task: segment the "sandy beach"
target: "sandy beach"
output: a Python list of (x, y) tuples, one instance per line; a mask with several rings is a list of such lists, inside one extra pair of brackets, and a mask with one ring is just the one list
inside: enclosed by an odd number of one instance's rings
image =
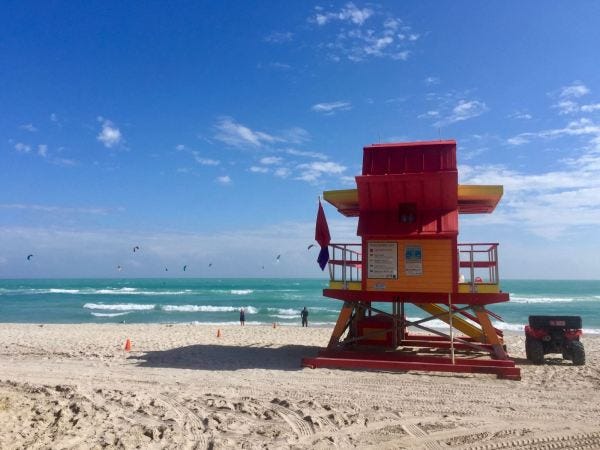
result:
[[(390, 373), (300, 368), (300, 358), (314, 354), (328, 341), (329, 328), (212, 326), (184, 324), (55, 325), (1, 324), (0, 333), (0, 448), (356, 448), (491, 449), (516, 448), (600, 448), (600, 363), (598, 358), (599, 336), (584, 336), (588, 364), (576, 367), (557, 358), (542, 366), (532, 366), (524, 360), (523, 337), (516, 335), (506, 337), (509, 351), (522, 369), (522, 381), (501, 380), (492, 375), (476, 375), (410, 372)], [(128, 353), (122, 350), (127, 337), (131, 339), (133, 349)], [(222, 337), (215, 337), (219, 327)]]

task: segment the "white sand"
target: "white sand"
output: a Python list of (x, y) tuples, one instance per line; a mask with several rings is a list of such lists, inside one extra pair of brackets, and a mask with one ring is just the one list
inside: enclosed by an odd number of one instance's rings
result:
[[(522, 368), (522, 381), (501, 380), (492, 375), (429, 373), (389, 373), (300, 368), (300, 358), (313, 354), (328, 341), (330, 329), (290, 327), (220, 327), (223, 336), (216, 339), (217, 326), (182, 325), (32, 325), (0, 324), (0, 449), (23, 448), (347, 448), (499, 449), (508, 448), (600, 448), (600, 337), (584, 336), (588, 364), (576, 367), (557, 358), (540, 367), (525, 362), (522, 336), (508, 336), (508, 350)], [(132, 339), (132, 353), (122, 351), (126, 338)]]

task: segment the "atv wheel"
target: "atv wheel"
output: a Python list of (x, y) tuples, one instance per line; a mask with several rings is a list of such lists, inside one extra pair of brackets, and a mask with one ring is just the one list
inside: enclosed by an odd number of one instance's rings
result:
[(571, 341), (571, 352), (572, 360), (574, 365), (585, 365), (585, 353), (583, 343), (579, 341)]
[(525, 346), (526, 358), (529, 360), (531, 360), (530, 351), (530, 345), (531, 339), (527, 334), (525, 341)]
[(543, 344), (540, 340), (532, 339), (526, 339), (526, 354), (528, 359), (534, 364), (538, 365), (543, 364), (544, 360), (544, 351)]

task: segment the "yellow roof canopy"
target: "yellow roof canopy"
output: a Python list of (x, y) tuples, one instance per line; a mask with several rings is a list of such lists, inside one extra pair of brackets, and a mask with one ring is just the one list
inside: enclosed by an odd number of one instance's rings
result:
[[(458, 185), (458, 213), (463, 214), (492, 213), (496, 207), (503, 194), (503, 186), (499, 185)], [(357, 217), (359, 213), (358, 189), (347, 189), (345, 190), (338, 190), (326, 191), (323, 193), (324, 199), (338, 209), (340, 213), (347, 217)]]

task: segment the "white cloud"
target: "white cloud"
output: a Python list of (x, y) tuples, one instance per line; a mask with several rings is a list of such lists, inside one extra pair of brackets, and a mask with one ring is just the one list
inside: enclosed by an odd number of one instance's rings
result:
[(51, 113), (50, 118), (51, 121), (54, 122), (58, 122), (59, 120), (59, 119), (56, 113)]
[(579, 111), (579, 107), (578, 103), (572, 100), (568, 100), (564, 99), (566, 100), (561, 100), (556, 104), (553, 106), (558, 109), (559, 109), (559, 113), (562, 114), (570, 114), (575, 113)]
[(70, 167), (75, 166), (78, 164), (76, 160), (65, 158), (52, 158), (51, 160), (50, 158), (50, 163), (60, 166), (66, 167)]
[(594, 104), (582, 105), (580, 109), (582, 113), (583, 112), (587, 112), (585, 113), (593, 112), (599, 110), (600, 110), (600, 103), (596, 103)]
[(336, 12), (326, 12), (324, 13), (319, 11), (311, 20), (321, 26), (322, 26), (332, 21), (350, 22), (357, 25), (363, 25), (363, 23), (373, 15), (373, 10), (366, 8), (361, 9), (356, 7), (352, 2), (349, 2), (340, 10)]
[(113, 212), (119, 212), (123, 210), (123, 208), (86, 207), (70, 207), (50, 205), (26, 204), (15, 203), (13, 204), (0, 204), (0, 209), (8, 209), (29, 211), (47, 213), (54, 213), (63, 215), (66, 214), (81, 214), (102, 215), (106, 215)]
[(584, 84), (578, 81), (576, 81), (570, 85), (560, 88), (559, 93), (559, 98), (579, 98), (587, 94), (591, 91)]
[(40, 144), (39, 146), (38, 144), (38, 155), (45, 158), (46, 156), (47, 158), (48, 150), (48, 146), (44, 144)]
[(600, 103), (580, 105), (576, 102), (568, 100), (563, 101), (559, 101), (554, 107), (559, 109), (559, 114), (589, 113), (600, 110)]
[(341, 175), (347, 168), (344, 166), (334, 162), (328, 161), (326, 162), (312, 162), (298, 165), (297, 168), (300, 172), (297, 179), (311, 183), (318, 181), (323, 175)]
[(507, 139), (507, 143), (511, 145), (517, 146), (525, 144), (529, 142), (529, 140), (526, 136), (522, 135), (520, 135)]
[(291, 41), (293, 38), (294, 34), (291, 32), (273, 32), (268, 35), (264, 37), (264, 41), (270, 43), (279, 44)]
[(461, 183), (476, 184), (499, 184), (504, 185), (505, 194), (499, 210), (490, 218), (486, 218), (485, 223), (501, 223), (525, 229), (531, 233), (553, 239), (583, 227), (596, 227), (600, 225), (600, 163), (596, 168), (583, 167), (578, 160), (578, 165), (570, 166), (561, 171), (533, 174), (527, 174), (499, 166), (462, 166), (458, 169), (461, 176)]
[(530, 114), (526, 112), (522, 111), (515, 111), (515, 112), (509, 115), (508, 114), (508, 118), (524, 120), (529, 120), (533, 118), (534, 117)]
[(226, 185), (228, 185), (232, 183), (232, 179), (227, 175), (223, 176), (220, 176), (216, 178), (216, 181), (221, 184)]
[(567, 136), (590, 136), (594, 138), (591, 143), (598, 146), (599, 151), (600, 149), (600, 123), (596, 123), (587, 118), (582, 118), (578, 120), (569, 122), (566, 126), (562, 128), (548, 129), (536, 132), (526, 132), (518, 135), (507, 140), (508, 143), (512, 145), (521, 145), (529, 142), (533, 139), (555, 139)]
[(115, 126), (113, 122), (109, 120), (102, 117), (98, 117), (98, 121), (101, 122), (101, 130), (97, 137), (97, 140), (103, 143), (106, 148), (112, 148), (118, 145), (122, 142), (122, 135), (119, 129)]
[(14, 147), (17, 152), (24, 153), (28, 153), (31, 151), (31, 147), (28, 145), (21, 142), (19, 142), (15, 144)]
[(325, 160), (327, 159), (327, 156), (322, 153), (316, 152), (305, 151), (294, 149), (289, 148), (284, 150), (284, 152), (290, 155), (304, 157), (312, 158), (316, 159)]
[(216, 132), (214, 138), (230, 146), (238, 148), (249, 148), (247, 147), (260, 148), (266, 144), (270, 144), (283, 141), (281, 139), (264, 132), (258, 131), (254, 131), (248, 127), (236, 122), (232, 117), (221, 117), (215, 126)]
[(430, 76), (424, 79), (424, 83), (429, 86), (437, 85), (440, 84), (440, 80), (439, 77), (436, 77)]
[(321, 103), (315, 104), (310, 108), (314, 111), (326, 114), (326, 115), (330, 115), (334, 114), (339, 111), (344, 111), (352, 109), (352, 106), (350, 102), (340, 101), (335, 101), (337, 102)]
[(564, 114), (587, 113), (591, 113), (595, 111), (600, 110), (600, 103), (588, 104), (581, 105), (575, 101), (571, 100), (561, 100), (552, 107), (559, 109), (559, 114), (563, 115)]
[(214, 138), (233, 147), (242, 149), (247, 148), (252, 148), (256, 149), (274, 145), (280, 143), (301, 144), (310, 140), (310, 133), (306, 130), (300, 127), (292, 127), (276, 133), (252, 130), (251, 128), (238, 122), (234, 119), (226, 116), (219, 119), (214, 127), (216, 131)]
[(269, 63), (268, 67), (275, 69), (282, 70), (289, 70), (293, 67), (290, 64), (278, 62), (272, 62), (270, 63)]
[(550, 140), (565, 139), (564, 144), (572, 156), (561, 161), (561, 169), (543, 173), (526, 173), (500, 166), (464, 166), (459, 169), (462, 180), (477, 184), (503, 184), (505, 188), (505, 196), (499, 213), (492, 220), (527, 229), (529, 232), (549, 238), (563, 237), (585, 228), (594, 229), (600, 226), (600, 124), (585, 117), (568, 123), (563, 127), (531, 132), (522, 133), (508, 140), (508, 144), (521, 145), (534, 140)]
[(203, 158), (197, 155), (193, 155), (196, 162), (202, 165), (207, 166), (215, 166), (220, 165), (220, 161), (218, 160), (211, 159), (207, 158)]
[(215, 166), (220, 165), (220, 161), (203, 157), (200, 152), (193, 150), (189, 149), (186, 145), (182, 144), (178, 144), (175, 148), (176, 150), (186, 152), (190, 154), (194, 159), (196, 163), (206, 166)]
[(24, 124), (19, 126), (19, 130), (20, 129), (31, 132), (36, 132), (39, 130), (31, 123), (27, 123), (29, 124)]
[(285, 130), (281, 133), (281, 138), (286, 142), (293, 144), (301, 144), (310, 141), (311, 139), (310, 133), (306, 130), (300, 127), (292, 127), (292, 128)]
[(446, 116), (439, 120), (433, 125), (438, 126), (443, 126), (477, 117), (485, 113), (489, 109), (485, 103), (477, 100), (468, 100), (461, 99), (458, 102)]
[(437, 118), (440, 116), (440, 112), (435, 110), (430, 110), (425, 113), (418, 115), (418, 118), (425, 119)]
[(255, 166), (251, 166), (249, 170), (254, 173), (268, 173), (269, 171), (269, 169), (265, 167)]
[(573, 114), (582, 112), (587, 113), (593, 112), (600, 109), (600, 103), (593, 104), (581, 105), (578, 102), (580, 98), (590, 93), (590, 89), (581, 82), (579, 81), (575, 81), (570, 85), (562, 87), (556, 92), (548, 94), (553, 97), (558, 97), (558, 102), (552, 106), (559, 110), (559, 114)]
[(271, 156), (269, 157), (264, 157), (260, 159), (260, 163), (266, 165), (282, 164), (283, 158), (279, 157)]
[(400, 27), (401, 23), (402, 22), (398, 19), (394, 18), (387, 18), (384, 22), (383, 24), (384, 28), (391, 29), (389, 30), (395, 31)]
[(280, 167), (276, 169), (273, 172), (275, 176), (282, 178), (286, 178), (291, 174), (291, 170), (285, 167)]
[[(325, 34), (325, 29), (335, 34), (329, 34), (319, 46), (332, 61), (339, 61), (344, 58), (356, 62), (375, 57), (384, 57), (397, 60), (407, 60), (411, 52), (406, 48), (419, 39), (420, 35), (412, 31), (410, 26), (404, 24), (401, 19), (392, 17), (388, 14), (368, 8), (358, 8), (352, 3), (347, 3), (342, 9), (335, 11), (325, 11), (321, 8), (317, 8), (317, 13), (309, 19), (310, 23), (317, 24), (317, 32)], [(364, 26), (368, 20), (370, 27)]]

